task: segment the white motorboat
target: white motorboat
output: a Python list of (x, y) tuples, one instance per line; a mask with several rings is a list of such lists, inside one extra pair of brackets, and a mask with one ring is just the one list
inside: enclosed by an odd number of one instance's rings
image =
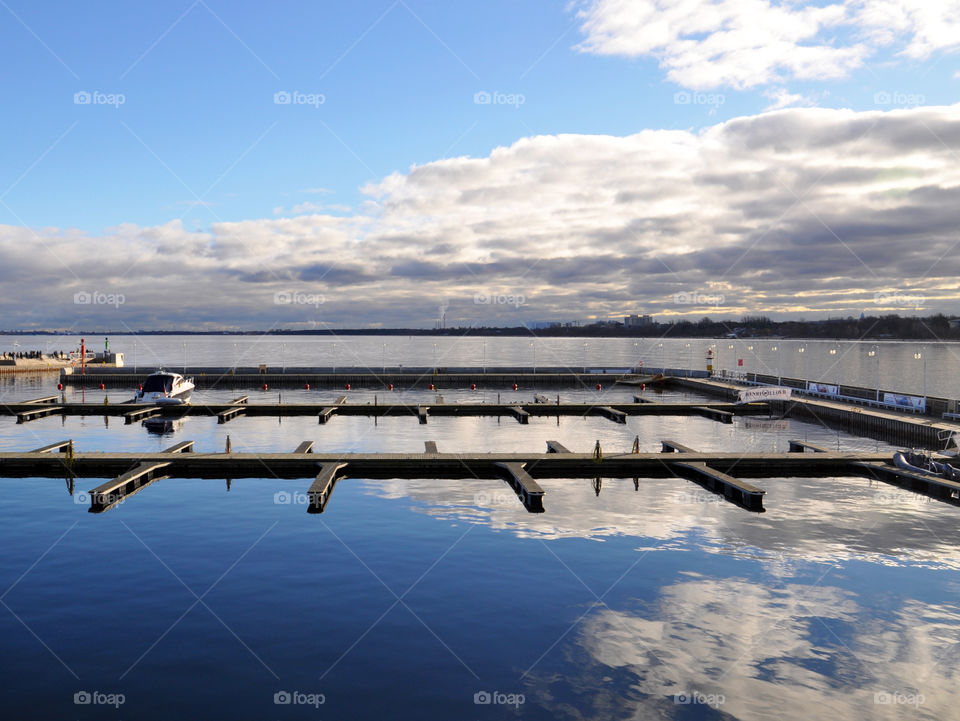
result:
[(162, 404), (180, 404), (189, 403), (192, 392), (195, 386), (192, 379), (186, 379), (180, 374), (168, 371), (160, 370), (149, 375), (135, 395), (134, 402)]

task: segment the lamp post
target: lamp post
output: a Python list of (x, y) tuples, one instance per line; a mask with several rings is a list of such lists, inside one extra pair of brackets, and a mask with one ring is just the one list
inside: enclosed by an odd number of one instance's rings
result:
[(533, 368), (535, 374), (536, 372), (537, 363), (536, 360), (536, 350), (535, 341), (531, 341), (529, 345), (531, 347), (533, 355)]
[(583, 358), (583, 373), (586, 374), (587, 370), (587, 355), (588, 343), (584, 341), (583, 347), (584, 351)]
[(801, 378), (803, 379), (806, 385), (806, 377), (805, 366), (803, 363), (803, 354), (805, 354), (805, 344), (801, 344), (798, 349), (798, 353), (800, 356), (800, 362), (799, 366)]
[[(841, 392), (841, 384), (840, 365), (841, 355), (836, 360), (838, 377), (837, 375), (838, 384), (837, 393), (838, 396), (842, 395)], [(838, 356), (839, 350), (838, 346), (829, 350), (829, 354), (832, 356)]]
[[(782, 385), (782, 377), (781, 372), (782, 362), (782, 350), (779, 350), (778, 359), (778, 386)], [(774, 345), (771, 349), (772, 352), (778, 352), (778, 346)]]
[(386, 343), (382, 343), (382, 374), (385, 374), (385, 363), (386, 347)]
[(485, 375), (486, 369), (486, 359), (485, 361), (486, 353), (486, 342), (484, 339), (482, 342), (483, 349), (482, 354), (482, 361), (483, 371)]
[(914, 352), (914, 358), (918, 360), (922, 360), (923, 364), (923, 387), (924, 409), (925, 411), (927, 397), (926, 384), (926, 360), (925, 355), (921, 352)]
[(876, 357), (877, 359), (875, 366), (875, 401), (879, 403), (880, 399), (879, 392), (880, 394), (879, 383), (879, 358), (877, 354), (878, 347), (874, 344), (867, 353), (868, 357), (872, 358)]
[(285, 348), (286, 344), (282, 342), (281, 347), (281, 355), (282, 369), (282, 373), (285, 373)]

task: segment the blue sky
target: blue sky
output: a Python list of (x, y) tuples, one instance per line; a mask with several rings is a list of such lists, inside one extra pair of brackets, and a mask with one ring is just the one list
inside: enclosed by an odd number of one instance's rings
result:
[[(883, 257), (852, 250), (857, 229), (834, 240), (849, 262), (871, 269), (865, 283), (833, 283), (834, 305), (787, 303), (741, 277), (713, 287), (706, 276), (686, 273), (691, 263), (657, 257), (657, 247), (717, 250), (692, 228), (715, 220), (683, 199), (683, 229), (638, 202), (628, 215), (606, 213), (605, 202), (571, 190), (571, 185), (622, 187), (659, 173), (673, 178), (668, 157), (645, 169), (643, 147), (630, 147), (636, 179), (603, 178), (612, 165), (578, 153), (600, 137), (612, 145), (649, 130), (651, 148), (661, 148), (672, 130), (694, 141), (729, 121), (757, 122), (772, 113), (786, 122), (782, 143), (810, 153), (817, 142), (792, 136), (818, 108), (836, 112), (819, 118), (841, 137), (846, 109), (888, 122), (912, 122), (897, 114), (953, 106), (960, 83), (952, 29), (959, 12), (945, 4), (933, 10), (899, 0), (836, 3), (702, 2), (692, 16), (671, 0), (656, 6), (643, 0), (457, 3), (424, 1), (335, 3), (184, 2), (129, 4), (29, 3), (5, 0), (0, 5), (0, 42), (8, 69), (1, 81), (0, 227), (14, 246), (57, 257), (67, 290), (123, 292), (127, 322), (151, 325), (147, 292), (138, 303), (127, 269), (152, 253), (190, 257), (206, 247), (217, 257), (235, 237), (251, 267), (233, 268), (252, 304), (228, 321), (213, 301), (204, 322), (232, 326), (310, 323), (374, 324), (388, 317), (377, 308), (404, 305), (411, 325), (428, 325), (445, 302), (464, 323), (592, 315), (611, 318), (627, 311), (704, 315), (702, 307), (678, 308), (671, 295), (702, 290), (739, 299), (723, 310), (836, 315), (847, 310), (840, 291), (863, 291), (867, 310), (877, 292), (922, 293), (871, 270), (886, 265), (891, 242), (870, 241)], [(654, 277), (670, 266), (671, 287), (653, 281), (654, 296), (635, 288), (633, 300), (563, 268), (577, 263), (577, 244), (593, 257), (645, 258)], [(557, 193), (570, 193), (577, 226), (555, 248), (543, 199), (511, 212), (510, 227), (529, 231), (519, 239), (483, 224), (502, 216), (497, 197), (514, 199), (567, 175)], [(487, 198), (463, 218), (451, 216), (453, 206), (425, 196), (412, 166), (450, 173), (459, 196)], [(322, 254), (339, 243), (398, 283), (370, 283), (362, 311), (336, 279), (357, 287), (357, 272)], [(280, 292), (324, 294), (326, 316), (257, 314), (254, 301)], [(916, 153), (937, 153), (935, 144), (899, 157), (900, 148), (879, 143), (877, 150), (892, 172), (916, 179), (902, 194), (933, 185), (949, 193), (951, 176), (920, 182), (904, 164), (929, 167)], [(456, 185), (477, 163), (437, 164), (445, 158), (498, 161), (497, 148), (514, 149), (525, 169), (485, 168), (481, 184)], [(82, 267), (61, 244), (101, 246), (107, 256), (129, 255), (109, 273)], [(739, 233), (746, 249), (785, 230), (775, 215), (764, 226), (712, 228), (713, 233)], [(23, 326), (69, 326), (77, 314), (104, 310), (68, 306), (48, 316), (23, 317)], [(478, 308), (473, 295), (517, 295), (526, 288), (526, 308)], [(512, 263), (543, 270), (542, 260), (557, 261), (554, 270), (490, 284)], [(287, 248), (265, 262), (273, 278), (256, 275), (259, 249), (275, 241)], [(951, 302), (941, 282), (930, 282), (923, 297)], [(949, 243), (939, 226), (929, 229), (931, 247)], [(40, 280), (28, 263), (11, 277)], [(437, 269), (463, 263), (468, 279)], [(738, 136), (737, 157), (746, 160), (750, 144)], [(528, 249), (523, 258), (509, 257), (503, 246)], [(781, 168), (788, 151), (762, 161)], [(548, 158), (523, 143), (537, 137)], [(942, 151), (953, 154), (952, 139), (938, 137)], [(825, 254), (815, 239), (809, 262)], [(274, 102), (283, 92), (294, 94), (290, 105)], [(294, 267), (298, 254), (314, 271)], [(688, 150), (703, 158), (709, 143)], [(829, 215), (826, 204), (810, 217)]]

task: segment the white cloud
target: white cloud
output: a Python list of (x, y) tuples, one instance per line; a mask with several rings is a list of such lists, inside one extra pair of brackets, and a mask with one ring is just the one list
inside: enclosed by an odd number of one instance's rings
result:
[(789, 93), (786, 89), (782, 88), (764, 92), (764, 96), (771, 100), (771, 104), (764, 110), (775, 110), (796, 105), (807, 105), (811, 104), (809, 99), (802, 94)]
[(882, 48), (889, 47), (906, 58), (924, 60), (937, 50), (956, 49), (960, 42), (960, 0), (924, 4), (908, 0), (848, 0), (825, 4), (796, 2), (776, 4), (769, 0), (595, 0), (579, 12), (585, 39), (579, 49), (596, 54), (655, 58), (666, 71), (668, 79), (685, 87), (704, 89), (726, 86), (741, 89), (795, 80), (830, 80), (844, 77), (870, 60)]
[[(72, 306), (74, 291), (115, 287), (128, 297), (122, 310), (132, 328), (209, 322), (264, 327), (321, 320), (339, 325), (431, 325), (441, 301), (449, 298), (448, 323), (517, 323), (529, 319), (618, 315), (642, 307), (646, 312), (736, 316), (743, 313), (832, 315), (879, 311), (873, 293), (890, 289), (926, 297), (925, 312), (951, 312), (959, 298), (960, 257), (954, 246), (960, 219), (960, 169), (954, 149), (960, 146), (960, 105), (865, 112), (799, 107), (734, 119), (699, 131), (646, 130), (630, 136), (568, 135), (529, 137), (479, 158), (450, 158), (418, 166), (365, 187), (367, 213), (337, 216), (313, 214), (214, 224), (204, 232), (188, 231), (178, 222), (147, 228), (123, 224), (94, 238), (73, 230), (0, 227), (1, 280), (6, 290), (0, 307), (21, 324), (70, 325), (63, 318), (104, 309)], [(277, 307), (271, 302), (275, 291), (292, 290), (324, 294), (324, 308)], [(720, 308), (676, 305), (672, 297), (678, 291), (724, 295)], [(524, 306), (474, 303), (476, 294), (524, 295)], [(168, 267), (175, 258), (176, 273), (143, 272), (145, 268)], [(177, 318), (155, 310), (169, 307), (176, 297)]]

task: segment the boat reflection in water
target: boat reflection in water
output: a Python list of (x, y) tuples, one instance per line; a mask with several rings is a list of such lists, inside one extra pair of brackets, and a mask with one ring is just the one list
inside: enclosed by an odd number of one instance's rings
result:
[(160, 436), (167, 436), (181, 430), (186, 419), (151, 418), (142, 421), (142, 426), (145, 427), (149, 434)]

